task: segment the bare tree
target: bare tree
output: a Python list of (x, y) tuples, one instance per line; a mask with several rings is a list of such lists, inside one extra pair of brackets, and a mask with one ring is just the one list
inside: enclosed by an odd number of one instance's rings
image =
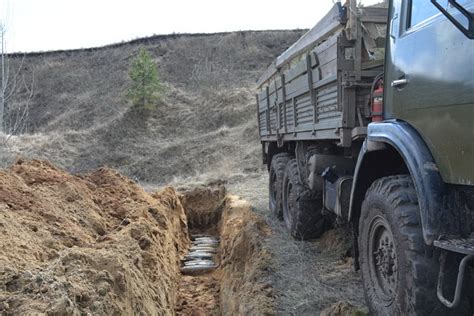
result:
[(28, 131), (29, 111), (31, 102), (34, 94), (35, 76), (34, 69), (31, 74), (31, 78), (27, 79), (24, 74), (20, 76), (20, 72), (23, 67), (25, 56), (23, 56), (17, 70), (15, 76), (14, 74), (11, 90), (7, 90), (7, 101), (19, 90), (23, 90), (22, 96), (15, 105), (15, 107), (11, 106), (12, 102), (10, 102), (10, 106), (7, 105), (7, 110), (4, 114), (4, 132), (9, 135), (15, 135), (22, 134)]
[(7, 89), (8, 83), (9, 71), (7, 57), (6, 39), (7, 29), (9, 23), (10, 9), (11, 9), (9, 0), (0, 0), (0, 38), (1, 52), (0, 50), (1, 58), (1, 74), (0, 107), (0, 132), (4, 132), (5, 122), (4, 123), (6, 100)]
[(6, 76), (5, 78), (6, 73), (5, 56), (6, 52), (5, 45), (5, 39), (6, 29), (5, 25), (3, 21), (0, 21), (0, 30), (1, 52), (1, 71), (2, 79), (1, 83), (0, 100), (0, 132), (4, 131), (4, 116), (5, 104), (6, 82)]
[[(8, 21), (9, 7), (9, 0), (1, 0), (0, 8), (4, 15), (0, 17), (1, 73), (0, 102), (0, 131), (8, 135), (14, 135), (26, 132), (30, 105), (33, 95), (34, 89), (34, 70), (29, 83), (22, 71), (25, 59), (25, 54), (18, 63), (15, 63), (15, 71), (11, 74), (10, 69), (11, 63), (13, 59), (18, 60), (18, 57), (13, 58), (7, 51), (7, 42), (6, 38)], [(11, 99), (21, 89), (22, 99), (16, 98), (14, 105)]]

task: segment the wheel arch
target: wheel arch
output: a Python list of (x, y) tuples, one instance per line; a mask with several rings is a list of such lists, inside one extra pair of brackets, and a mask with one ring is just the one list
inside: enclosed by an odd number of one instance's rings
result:
[(355, 171), (349, 210), (349, 220), (358, 235), (357, 229), (361, 206), (367, 190), (374, 180), (386, 176), (398, 174), (409, 174), (413, 181), (417, 194), (424, 240), (429, 245), (441, 235), (459, 235), (459, 224), (454, 217), (445, 206), (446, 187), (437, 168), (435, 161), (428, 147), (417, 131), (406, 122), (395, 121), (369, 124), (367, 137), (360, 151)]
[(291, 143), (286, 143), (282, 145), (284, 146), (278, 146), (276, 141), (262, 141), (262, 142), (263, 164), (267, 164), (267, 169), (270, 170), (270, 167), (273, 156), (279, 153), (289, 153), (293, 155), (294, 155), (294, 152), (295, 144)]

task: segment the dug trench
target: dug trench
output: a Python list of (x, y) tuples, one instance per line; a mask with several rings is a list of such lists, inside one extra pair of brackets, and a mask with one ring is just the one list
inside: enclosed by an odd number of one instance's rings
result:
[[(0, 314), (35, 314), (39, 313), (80, 315), (137, 314), (170, 315), (271, 314), (275, 311), (273, 290), (269, 279), (270, 253), (264, 246), (263, 242), (271, 232), (261, 217), (252, 212), (249, 203), (236, 196), (229, 195), (223, 186), (201, 187), (178, 192), (170, 186), (150, 195), (134, 182), (111, 169), (103, 168), (87, 174), (72, 175), (45, 161), (19, 161), (11, 167), (0, 171), (0, 284)], [(192, 243), (190, 235), (204, 234), (220, 240), (215, 257), (216, 268), (203, 274), (187, 275), (181, 273), (184, 258)]]
[(213, 236), (221, 241), (215, 258), (218, 268), (210, 273), (199, 275), (182, 276), (179, 284), (178, 295), (177, 314), (188, 315), (192, 314), (213, 315), (226, 314), (271, 314), (273, 310), (273, 293), (269, 282), (268, 269), (271, 256), (268, 250), (264, 248), (262, 242), (270, 233), (269, 228), (262, 219), (251, 211), (249, 203), (236, 196), (227, 195), (224, 187), (202, 187), (183, 192), (180, 198), (188, 220), (188, 228), (191, 235)]

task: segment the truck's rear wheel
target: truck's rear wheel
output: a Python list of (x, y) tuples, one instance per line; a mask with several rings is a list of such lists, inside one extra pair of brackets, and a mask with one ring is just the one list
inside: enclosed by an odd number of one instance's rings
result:
[(297, 163), (295, 159), (291, 159), (287, 164), (283, 181), (283, 218), (288, 229), (293, 237), (301, 239), (315, 238), (320, 236), (324, 232), (327, 227), (326, 220), (321, 212), (322, 206), (322, 200), (314, 196), (309, 190), (305, 188), (301, 181)]
[(359, 224), (359, 241), (360, 263), (366, 299), (372, 315), (428, 315), (448, 312), (441, 305), (436, 296), (436, 283), (439, 266), (437, 261), (424, 243), (416, 191), (409, 175), (400, 175), (381, 178), (375, 181), (367, 192), (362, 206)]
[(291, 157), (288, 153), (280, 153), (273, 156), (270, 167), (269, 174), (269, 206), (271, 214), (278, 219), (282, 219), (282, 196), (283, 178), (285, 173), (285, 169), (287, 164)]

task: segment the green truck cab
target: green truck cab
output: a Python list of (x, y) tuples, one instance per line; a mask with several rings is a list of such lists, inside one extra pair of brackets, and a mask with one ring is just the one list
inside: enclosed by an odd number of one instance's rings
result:
[(332, 225), (343, 225), (352, 231), (356, 269), (361, 270), (367, 304), (373, 315), (438, 314), (472, 315), (474, 311), (473, 279), (474, 241), (474, 0), (392, 0), (386, 6), (358, 7), (355, 1), (336, 3), (331, 12), (271, 65), (258, 81), (257, 107), (264, 162), (269, 170), (270, 212), (284, 220), (292, 236), (299, 238), (316, 238)]
[[(461, 32), (430, 2), (419, 2), (393, 1), (390, 11), (391, 29), (387, 47), (385, 71), (386, 82), (391, 84), (385, 85), (384, 110), (384, 119), (397, 119), (405, 121), (417, 130), (433, 154), (439, 172), (446, 183), (462, 185), (474, 185), (474, 76), (474, 43)], [(458, 1), (468, 10), (474, 11), (474, 3), (470, 1)], [(397, 80), (405, 80), (399, 86), (392, 85)]]
[[(393, 0), (388, 8), (390, 25), (387, 36), (384, 75), (383, 122), (369, 124), (365, 145), (376, 149), (361, 152), (359, 166), (364, 165), (364, 159), (371, 155), (371, 160), (377, 160), (384, 151), (391, 150), (401, 157), (407, 169), (416, 196), (425, 245), (419, 248), (420, 253), (409, 258), (419, 266), (406, 271), (416, 276), (411, 279), (414, 283), (419, 282), (415, 287), (401, 294), (411, 298), (415, 312), (421, 314), (433, 313), (433, 305), (429, 299), (416, 297), (416, 290), (433, 298), (436, 272), (431, 270), (437, 270), (437, 296), (444, 305), (455, 310), (454, 314), (472, 314), (472, 297), (462, 297), (463, 285), (465, 292), (469, 282), (464, 280), (465, 266), (474, 261), (474, 152), (474, 40), (455, 27), (448, 17), (429, 1), (407, 1)], [(356, 177), (353, 202), (357, 191), (361, 194), (368, 187), (368, 183), (356, 186), (367, 180), (367, 170), (358, 169), (361, 178)], [(444, 7), (452, 11), (446, 13), (472, 27), (472, 13), (470, 21), (445, 0)], [(420, 254), (431, 246), (439, 249), (439, 261), (431, 258), (424, 264), (419, 262), (428, 259)], [(453, 295), (450, 301), (445, 296), (445, 275), (451, 273)], [(421, 265), (424, 271), (431, 271), (428, 280), (421, 281), (416, 275)], [(474, 1), (460, 1), (462, 8), (469, 12), (474, 12)], [(363, 203), (360, 196), (358, 205), (353, 205), (352, 211), (359, 210)], [(465, 302), (464, 310), (460, 306), (463, 298)], [(376, 302), (384, 302), (381, 295)], [(378, 170), (381, 174), (387, 170)]]

